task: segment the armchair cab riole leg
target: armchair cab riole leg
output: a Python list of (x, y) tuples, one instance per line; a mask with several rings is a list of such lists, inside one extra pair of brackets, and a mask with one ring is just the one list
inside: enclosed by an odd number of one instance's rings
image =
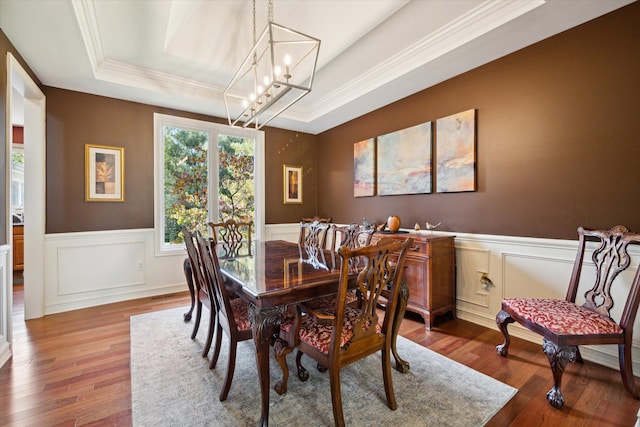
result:
[(504, 343), (500, 345), (496, 346), (496, 352), (502, 356), (506, 357), (508, 353), (508, 349), (510, 342), (510, 337), (507, 328), (508, 324), (513, 323), (514, 319), (506, 312), (504, 310), (500, 310), (496, 317), (496, 323), (499, 329), (502, 333), (504, 337)]
[(567, 363), (576, 361), (577, 350), (577, 346), (565, 346), (559, 347), (554, 343), (544, 338), (543, 341), (543, 352), (547, 355), (551, 368), (553, 374), (554, 384), (552, 388), (547, 394), (547, 399), (552, 406), (556, 408), (562, 408), (564, 404), (564, 399), (560, 389), (562, 376)]

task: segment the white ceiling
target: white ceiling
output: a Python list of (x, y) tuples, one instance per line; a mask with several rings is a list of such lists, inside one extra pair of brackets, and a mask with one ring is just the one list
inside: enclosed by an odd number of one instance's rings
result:
[[(274, 0), (274, 22), (321, 39), (318, 68), (311, 93), (271, 122), (271, 126), (316, 134), (546, 38), (633, 2), (629, 0)], [(252, 46), (252, 6), (249, 0), (0, 0), (0, 26), (44, 85), (222, 117), (226, 117), (222, 93)], [(267, 0), (257, 0), (257, 32), (261, 32), (267, 21)]]

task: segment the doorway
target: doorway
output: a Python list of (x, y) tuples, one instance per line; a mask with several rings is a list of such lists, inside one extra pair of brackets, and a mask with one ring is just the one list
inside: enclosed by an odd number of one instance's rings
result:
[[(41, 317), (45, 315), (44, 303), (45, 285), (44, 276), (45, 194), (46, 165), (45, 120), (45, 95), (12, 54), (8, 52), (7, 56), (8, 108), (8, 118), (7, 125), (22, 120), (24, 132), (24, 155), (25, 159), (24, 178), (25, 191), (24, 196), (24, 319)], [(12, 300), (12, 281), (13, 269), (9, 268), (5, 276), (5, 283), (10, 284), (5, 291), (4, 305), (0, 307), (3, 323), (7, 326), (6, 331), (8, 343), (12, 341)], [(5, 213), (7, 220), (7, 240), (11, 244), (13, 238), (11, 205), (7, 202)], [(5, 156), (7, 166), (11, 163), (11, 144), (8, 144)], [(11, 177), (8, 170), (6, 193), (11, 198)]]

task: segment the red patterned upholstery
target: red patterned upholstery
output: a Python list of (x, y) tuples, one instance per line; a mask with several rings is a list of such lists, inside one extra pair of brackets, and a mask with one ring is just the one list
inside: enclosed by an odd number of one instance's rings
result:
[[(308, 316), (302, 322), (299, 333), (299, 337), (300, 341), (304, 342), (316, 348), (323, 353), (328, 354), (331, 340), (332, 327), (316, 319), (312, 316)], [(360, 314), (360, 310), (351, 306), (345, 306), (345, 311), (340, 346), (342, 347), (350, 341), (353, 336), (353, 325)], [(380, 333), (382, 329), (380, 324), (376, 324), (376, 332)], [(327, 308), (323, 310), (323, 314), (329, 314), (332, 310)]]
[[(336, 305), (336, 294), (321, 297), (305, 302), (306, 306), (314, 310), (317, 310), (328, 307), (334, 308)], [(347, 305), (355, 303), (358, 299), (355, 291), (352, 290), (347, 292), (345, 300)]]
[(232, 307), (234, 317), (238, 330), (251, 330), (251, 325), (248, 314), (248, 303), (241, 298), (230, 299), (230, 303)]
[(564, 300), (529, 298), (507, 298), (503, 300), (504, 306), (509, 308), (520, 317), (535, 323), (560, 335), (618, 334), (622, 333), (623, 329), (611, 319), (593, 311)]

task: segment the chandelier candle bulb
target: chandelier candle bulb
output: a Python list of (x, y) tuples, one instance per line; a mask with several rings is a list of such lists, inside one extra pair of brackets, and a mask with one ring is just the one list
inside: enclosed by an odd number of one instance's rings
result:
[[(260, 129), (311, 91), (316, 68), (320, 44), (320, 40), (273, 22), (272, 4), (274, 0), (268, 0), (269, 13), (267, 26), (258, 38), (256, 37), (255, 0), (254, 0), (253, 19), (254, 44), (252, 48), (224, 92), (224, 102), (230, 126), (254, 127)], [(242, 106), (242, 101), (253, 90), (253, 94), (247, 107)], [(276, 64), (276, 57), (282, 62)]]

